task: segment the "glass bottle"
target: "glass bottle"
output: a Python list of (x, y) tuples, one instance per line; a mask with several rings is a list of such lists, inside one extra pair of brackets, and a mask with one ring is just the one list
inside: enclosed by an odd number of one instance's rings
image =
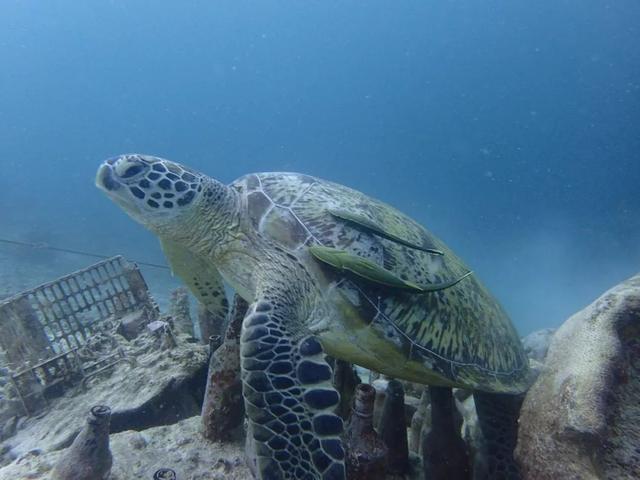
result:
[(344, 435), (344, 441), (346, 452), (346, 459), (347, 477), (351, 480), (385, 480), (385, 466), (388, 449), (373, 427), (373, 410), (376, 391), (370, 384), (359, 384), (356, 388), (352, 414)]
[(77, 436), (67, 451), (63, 454), (54, 468), (52, 478), (56, 480), (99, 480), (108, 478), (112, 465), (112, 456), (109, 446), (109, 435), (111, 410), (108, 406), (99, 405), (91, 408), (84, 427)]
[(379, 434), (388, 449), (387, 462), (387, 469), (389, 473), (403, 475), (409, 470), (408, 443), (405, 416), (404, 389), (402, 383), (397, 380), (390, 380), (387, 386), (385, 399), (379, 427)]

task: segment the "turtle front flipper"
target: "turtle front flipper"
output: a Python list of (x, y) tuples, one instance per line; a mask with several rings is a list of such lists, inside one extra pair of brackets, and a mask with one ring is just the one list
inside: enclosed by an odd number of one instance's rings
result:
[(229, 310), (229, 306), (222, 279), (216, 269), (206, 260), (201, 259), (183, 246), (165, 238), (161, 238), (160, 241), (162, 249), (169, 263), (173, 274), (177, 275), (189, 288), (192, 293), (220, 323), (224, 324)]
[(292, 318), (290, 299), (264, 296), (251, 306), (244, 320), (241, 339), (241, 363), (245, 408), (250, 424), (250, 431), (254, 440), (258, 477), (263, 480), (301, 479), (318, 480), (345, 480), (344, 452), (340, 438), (343, 428), (343, 421), (334, 411), (339, 402), (339, 395), (332, 386), (332, 371), (326, 361), (322, 346), (314, 336), (301, 334), (289, 327), (298, 323), (298, 319)]

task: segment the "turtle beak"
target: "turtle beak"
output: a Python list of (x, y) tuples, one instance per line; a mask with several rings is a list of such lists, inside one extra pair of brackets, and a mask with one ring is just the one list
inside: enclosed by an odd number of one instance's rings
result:
[(98, 168), (95, 181), (96, 187), (106, 193), (107, 197), (113, 201), (127, 212), (131, 216), (135, 219), (138, 219), (137, 215), (140, 213), (140, 205), (129, 195), (129, 191), (119, 179), (114, 169), (114, 162), (106, 161)]
[(113, 169), (110, 163), (105, 161), (99, 168), (97, 173), (95, 182), (97, 187), (107, 192), (112, 192), (120, 188), (121, 188), (121, 184), (114, 178)]

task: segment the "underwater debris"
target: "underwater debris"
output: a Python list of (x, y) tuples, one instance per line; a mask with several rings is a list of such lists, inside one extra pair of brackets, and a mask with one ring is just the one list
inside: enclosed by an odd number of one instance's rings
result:
[(397, 380), (390, 380), (387, 385), (385, 401), (380, 421), (379, 434), (382, 440), (388, 448), (387, 463), (387, 472), (396, 474), (403, 475), (409, 470), (409, 458), (407, 432), (404, 419), (405, 419), (404, 389), (402, 383)]
[(197, 318), (201, 339), (205, 342), (213, 336), (218, 336), (222, 337), (224, 333), (225, 318), (220, 313), (213, 313), (208, 310), (205, 305), (198, 301), (198, 309)]
[(224, 340), (219, 347), (211, 346), (212, 353), (210, 357), (206, 390), (202, 408), (203, 436), (212, 441), (219, 441), (229, 438), (231, 431), (242, 423), (244, 415), (244, 405), (242, 395), (242, 385), (240, 375), (240, 335), (242, 322), (248, 308), (247, 302), (237, 295), (235, 295)]
[(334, 366), (334, 375), (333, 382), (334, 388), (340, 393), (340, 402), (338, 405), (336, 413), (344, 420), (348, 418), (351, 412), (351, 404), (352, 406), (356, 386), (360, 383), (360, 379), (352, 364), (342, 360), (336, 359)]
[(217, 349), (222, 345), (223, 341), (223, 340), (222, 336), (218, 335), (211, 335), (208, 340), (209, 348), (209, 357), (214, 354)]
[(146, 283), (136, 265), (125, 261), (122, 256), (115, 256), (13, 296), (0, 302), (0, 349), (3, 353), (3, 360), (11, 372), (9, 377), (26, 416), (47, 407), (50, 397), (59, 395), (92, 375), (111, 367), (122, 358), (121, 351), (110, 358), (86, 358), (81, 355), (81, 350), (104, 329), (112, 326), (134, 314), (138, 315), (137, 322), (142, 324), (156, 319), (160, 311), (149, 294)]
[(108, 477), (112, 467), (113, 459), (109, 446), (109, 433), (111, 410), (108, 406), (99, 405), (91, 408), (84, 427), (75, 439), (71, 446), (59, 460), (52, 473), (52, 480), (91, 480), (104, 479)]
[(177, 341), (176, 336), (173, 331), (170, 324), (166, 321), (162, 320), (158, 320), (151, 322), (147, 325), (147, 329), (157, 340), (156, 345), (162, 350), (171, 350), (177, 346)]
[(121, 335), (128, 340), (132, 340), (138, 336), (143, 331), (145, 326), (149, 323), (149, 319), (144, 311), (135, 311), (123, 317), (120, 321), (116, 331), (120, 335)]
[(354, 404), (350, 420), (345, 430), (344, 437), (346, 456), (347, 477), (351, 480), (383, 480), (385, 476), (385, 466), (388, 449), (373, 427), (373, 414), (375, 395), (375, 390), (370, 384), (359, 384), (355, 390)]
[(422, 393), (417, 406), (416, 410), (411, 419), (409, 434), (409, 450), (418, 455), (421, 451), (420, 445), (421, 437), (421, 433), (426, 422), (430, 423), (430, 399), (427, 387), (423, 387)]
[(191, 319), (189, 303), (188, 290), (184, 287), (180, 287), (173, 290), (171, 293), (169, 301), (169, 314), (173, 328), (174, 333), (183, 333), (193, 337), (194, 335), (194, 331), (193, 324)]
[(104, 356), (90, 363), (84, 373), (85, 373), (81, 383), (82, 388), (86, 390), (89, 382), (102, 373), (113, 368), (116, 364), (121, 362), (126, 363), (132, 368), (135, 366), (136, 362), (135, 358), (128, 357), (122, 348), (117, 347), (114, 353), (109, 355)]
[(172, 349), (177, 347), (177, 341), (175, 336), (172, 330), (169, 326), (166, 328), (161, 330), (161, 348), (165, 350)]
[(176, 472), (174, 470), (167, 468), (161, 468), (155, 472), (153, 476), (153, 480), (177, 480)]
[(421, 435), (421, 448), (425, 478), (456, 480), (468, 480), (471, 476), (471, 471), (467, 445), (460, 435), (460, 423), (456, 417), (459, 416), (453, 397), (451, 388), (444, 387), (428, 386), (429, 394), (431, 401), (431, 428), (423, 428)]
[[(108, 405), (113, 409), (110, 424), (111, 437), (125, 431), (145, 431), (144, 436), (137, 435), (136, 447), (128, 447), (120, 442), (116, 451), (111, 441), (114, 466), (111, 476), (118, 479), (148, 478), (162, 463), (159, 442), (151, 444), (147, 432), (173, 425), (190, 417), (199, 420), (206, 381), (208, 348), (183, 333), (174, 334), (170, 328), (170, 315), (149, 315), (154, 321), (143, 323), (145, 328), (128, 338), (119, 334), (122, 320), (137, 314), (122, 312), (121, 318), (110, 313), (107, 317), (98, 318), (90, 326), (92, 333), (71, 352), (64, 352), (45, 360), (61, 363), (73, 374), (80, 365), (83, 369), (80, 375), (59, 383), (54, 395), (53, 389), (47, 391), (47, 403), (31, 410), (32, 419), (23, 418), (26, 414), (10, 381), (10, 375), (16, 373), (6, 368), (0, 368), (0, 424), (6, 424), (0, 446), (0, 478), (48, 478), (52, 468), (66, 452), (82, 426), (67, 420), (83, 416), (93, 402)], [(172, 442), (186, 447), (186, 456), (200, 450), (190, 443), (201, 434), (191, 423), (172, 428), (176, 435)], [(202, 461), (175, 469), (181, 478), (188, 470), (203, 476), (207, 466), (204, 456)], [(65, 376), (48, 365), (35, 364), (35, 372), (46, 380), (45, 375)], [(226, 442), (227, 457), (232, 460), (241, 454), (241, 445)], [(135, 452), (146, 451), (146, 463), (133, 473), (130, 468), (137, 462)], [(239, 467), (233, 470), (234, 478), (246, 478)], [(42, 476), (30, 477), (34, 471), (42, 472)], [(171, 348), (164, 343), (172, 341), (176, 345)], [(46, 414), (33, 414), (46, 408)], [(163, 431), (157, 430), (156, 437), (160, 438)], [(34, 363), (22, 367), (33, 369)], [(171, 455), (171, 462), (180, 461)], [(40, 452), (37, 456), (28, 452)], [(62, 333), (69, 333), (62, 327)]]

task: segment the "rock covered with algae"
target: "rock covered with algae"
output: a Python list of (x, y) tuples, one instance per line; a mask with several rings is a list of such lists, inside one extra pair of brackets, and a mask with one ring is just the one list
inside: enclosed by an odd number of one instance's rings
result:
[(524, 478), (540, 480), (564, 478), (594, 479), (607, 478), (640, 478), (640, 364), (640, 275), (636, 275), (608, 291), (586, 308), (570, 317), (554, 334), (541, 374), (528, 392), (521, 411), (518, 446), (515, 454), (521, 465)]

